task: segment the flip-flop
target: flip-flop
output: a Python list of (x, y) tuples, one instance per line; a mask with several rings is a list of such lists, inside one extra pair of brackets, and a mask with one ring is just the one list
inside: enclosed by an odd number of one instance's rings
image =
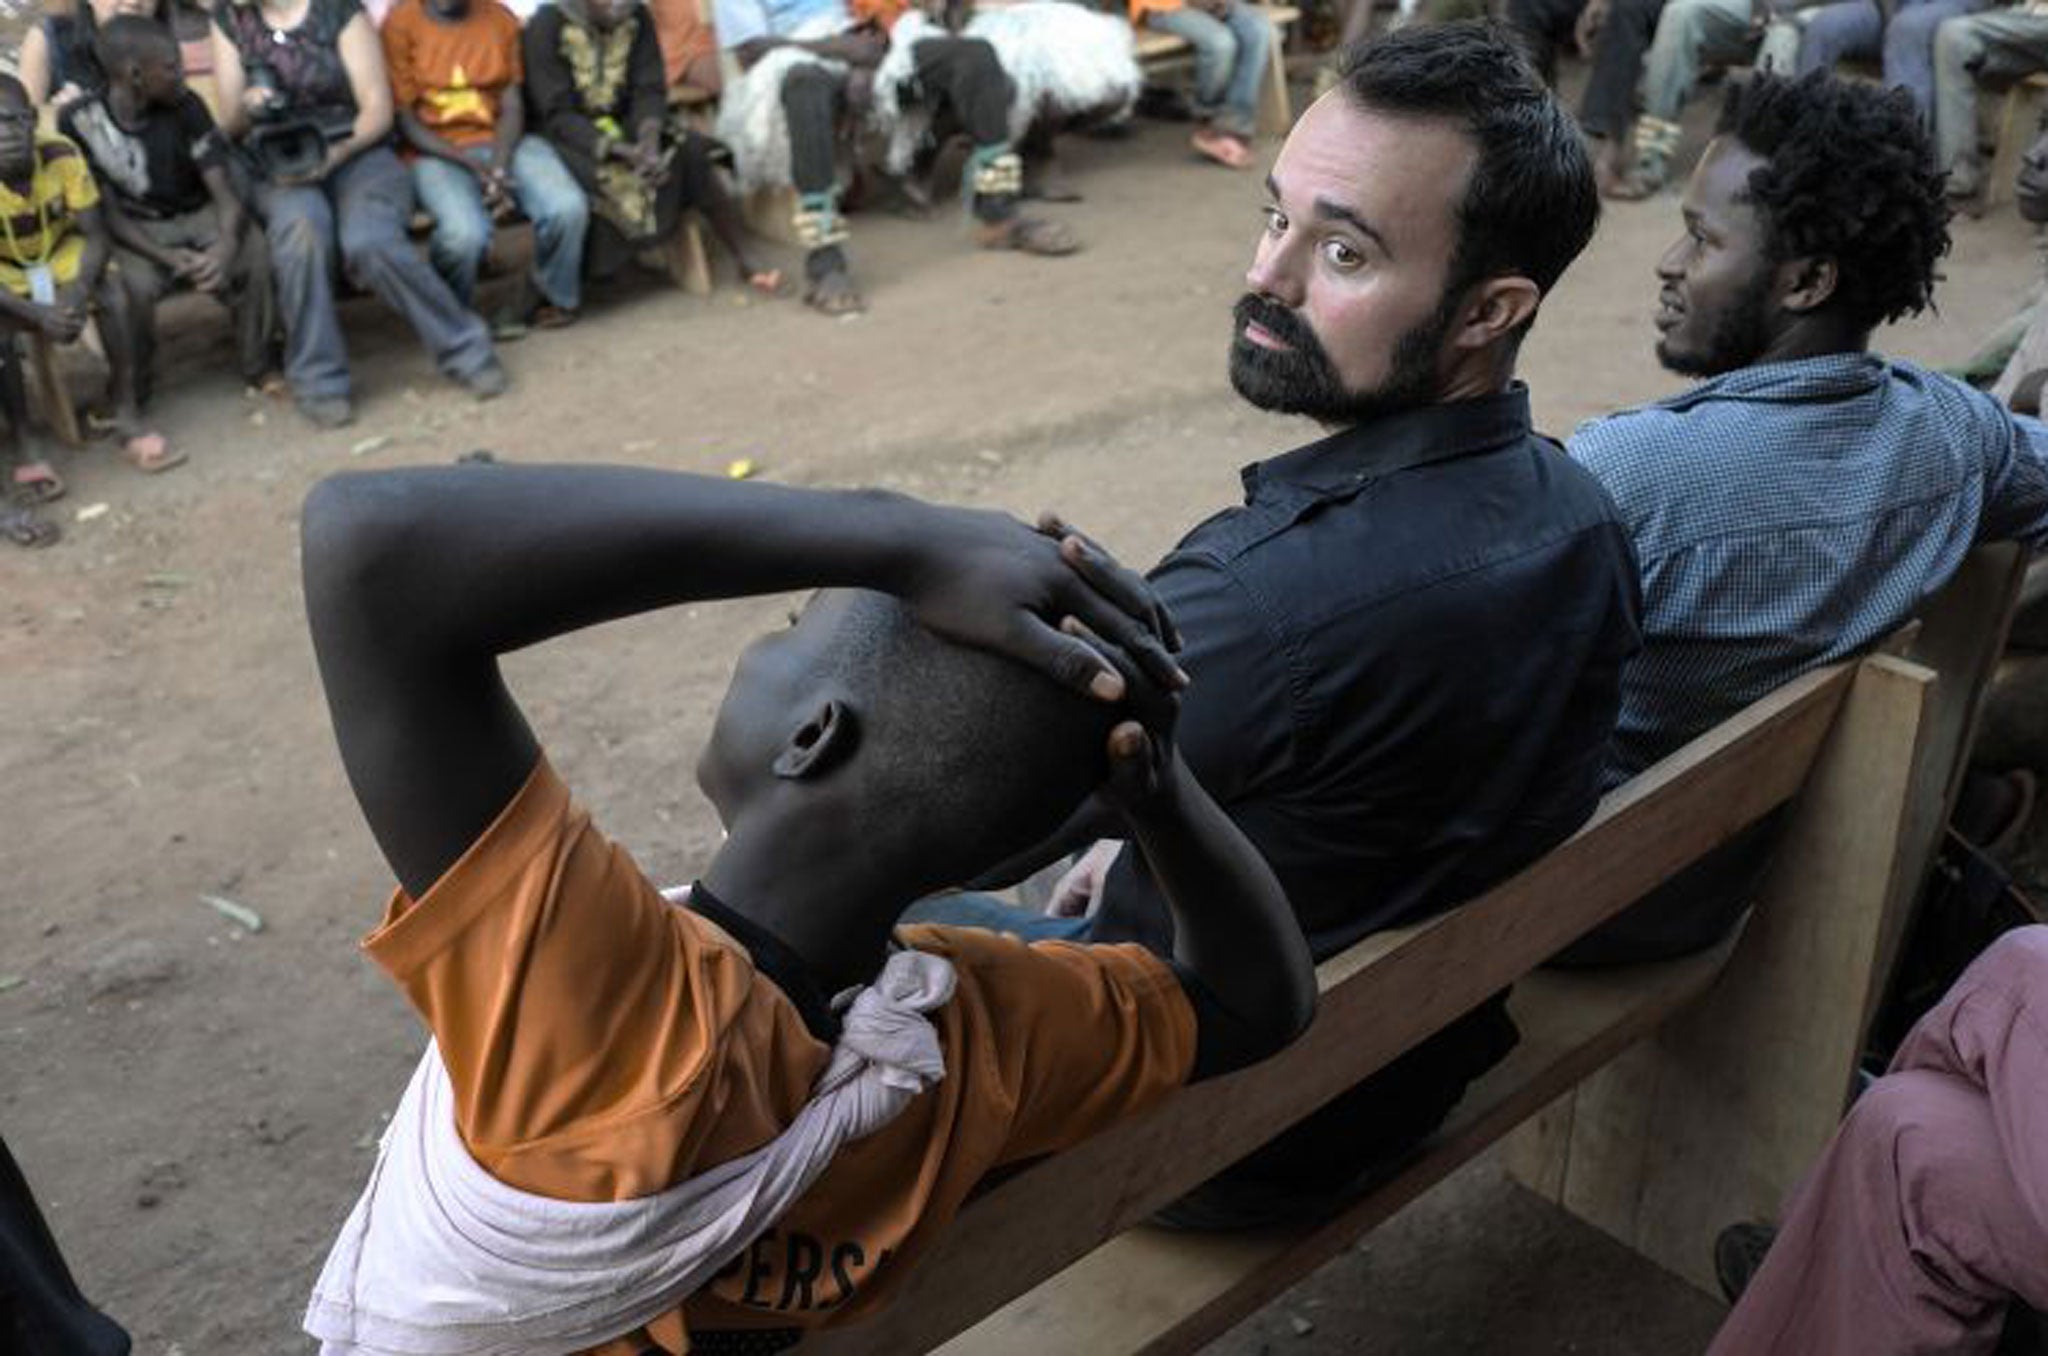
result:
[(61, 537), (61, 531), (56, 524), (42, 519), (30, 507), (0, 508), (0, 536), (15, 545), (28, 549), (46, 547), (55, 543)]
[(152, 430), (126, 436), (120, 444), (120, 454), (134, 468), (146, 474), (158, 474), (183, 464), (187, 459), (185, 453), (171, 449), (162, 435)]
[(769, 268), (745, 273), (744, 281), (750, 289), (765, 296), (777, 298), (789, 296), (793, 290), (793, 282), (779, 269)]
[(47, 462), (36, 461), (18, 465), (13, 469), (9, 497), (14, 503), (24, 506), (33, 506), (52, 502), (62, 497), (66, 491), (65, 483)]

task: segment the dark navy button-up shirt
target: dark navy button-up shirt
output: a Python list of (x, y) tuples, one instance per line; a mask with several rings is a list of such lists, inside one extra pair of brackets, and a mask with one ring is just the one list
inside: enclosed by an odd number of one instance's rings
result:
[[(1591, 814), (1618, 705), (1622, 665), (1637, 649), (1638, 574), (1628, 535), (1598, 481), (1531, 429), (1527, 390), (1519, 385), (1500, 395), (1402, 412), (1342, 432), (1243, 471), (1246, 501), (1198, 525), (1151, 575), (1186, 639), (1182, 662), (1194, 679), (1180, 717), (1178, 740), (1191, 769), (1273, 865), (1319, 959), (1378, 929), (1411, 921), (1474, 896), (1558, 843)], [(1110, 874), (1092, 936), (1170, 947), (1172, 920), (1135, 852), (1124, 852)]]

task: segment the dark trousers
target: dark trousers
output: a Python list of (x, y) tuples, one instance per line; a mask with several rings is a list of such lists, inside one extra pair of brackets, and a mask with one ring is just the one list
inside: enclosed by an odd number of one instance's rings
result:
[(131, 1341), (122, 1329), (87, 1302), (74, 1281), (39, 1210), (27, 1182), (5, 1145), (0, 1139), (0, 1353), (64, 1353), (68, 1356), (127, 1356)]
[[(978, 148), (1005, 147), (1010, 140), (1008, 116), (1014, 88), (991, 46), (983, 40), (952, 37), (920, 41), (912, 52), (920, 100), (939, 118), (950, 119)], [(834, 151), (837, 121), (846, 97), (846, 77), (825, 68), (807, 64), (794, 67), (785, 75), (780, 95), (789, 126), (793, 185), (800, 196), (830, 194), (835, 184)], [(1003, 203), (976, 204), (977, 216), (998, 221), (1014, 209), (1014, 197)]]
[(1665, 0), (1614, 0), (1596, 43), (1591, 72), (1582, 98), (1580, 120), (1587, 132), (1612, 139), (1626, 136), (1634, 120), (1636, 93), (1641, 80), (1645, 57), (1652, 43)]
[(1506, 0), (1505, 18), (1516, 39), (1547, 85), (1555, 85), (1557, 59), (1562, 48), (1573, 41), (1575, 26), (1588, 0)]

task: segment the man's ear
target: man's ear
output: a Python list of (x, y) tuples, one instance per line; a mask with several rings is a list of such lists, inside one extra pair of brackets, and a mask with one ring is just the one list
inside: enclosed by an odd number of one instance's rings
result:
[(794, 780), (808, 779), (828, 771), (852, 753), (858, 742), (856, 724), (851, 709), (838, 699), (826, 698), (792, 733), (772, 764), (772, 772), (779, 778)]
[(1835, 259), (1822, 256), (1787, 260), (1778, 266), (1779, 303), (1785, 310), (1798, 314), (1809, 313), (1823, 306), (1835, 293), (1840, 279)]
[(1470, 351), (1484, 349), (1512, 336), (1528, 324), (1540, 304), (1541, 294), (1535, 283), (1526, 277), (1510, 275), (1488, 278), (1470, 286), (1462, 308), (1462, 319), (1453, 335), (1453, 344)]

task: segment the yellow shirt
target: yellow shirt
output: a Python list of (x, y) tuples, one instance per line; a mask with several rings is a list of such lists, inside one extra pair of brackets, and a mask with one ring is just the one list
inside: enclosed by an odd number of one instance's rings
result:
[(56, 134), (37, 132), (34, 145), (35, 166), (26, 196), (0, 182), (0, 284), (19, 297), (30, 296), (29, 266), (47, 263), (58, 286), (77, 279), (86, 241), (76, 224), (76, 215), (99, 205), (99, 194), (83, 154), (68, 140)]
[[(665, 901), (624, 850), (597, 831), (544, 759), (515, 799), (460, 860), (416, 903), (400, 891), (364, 947), (399, 985), (434, 1032), (454, 1087), (459, 1129), (476, 1160), (509, 1185), (561, 1200), (619, 1200), (653, 1193), (760, 1146), (789, 1125), (830, 1053), (740, 943), (703, 916)], [(1140, 947), (1025, 942), (977, 929), (907, 927), (899, 939), (955, 964), (956, 996), (934, 1016), (947, 1075), (877, 1134), (846, 1147), (792, 1211), (680, 1310), (602, 1347), (603, 1356), (635, 1356), (651, 1343), (672, 1354), (688, 1351), (687, 1331), (811, 1327), (870, 1311), (884, 1301), (990, 1168), (1059, 1149), (1155, 1103), (1186, 1080), (1195, 1054), (1195, 1015), (1171, 970)]]

